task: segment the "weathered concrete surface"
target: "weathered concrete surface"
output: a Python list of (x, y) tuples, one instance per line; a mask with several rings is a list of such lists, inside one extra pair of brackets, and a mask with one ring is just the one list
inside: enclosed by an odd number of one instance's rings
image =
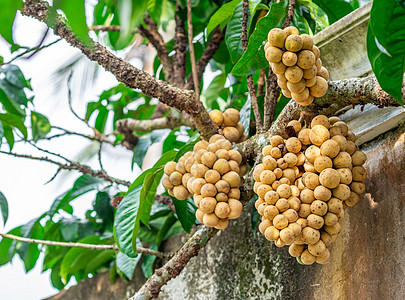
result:
[(405, 202), (405, 128), (401, 127), (362, 147), (369, 157), (366, 166), (368, 177), (366, 182), (367, 192), (358, 206), (354, 208), (348, 208), (342, 224), (342, 232), (331, 248), (331, 258), (330, 263), (323, 265), (302, 266), (297, 263), (295, 259), (289, 256), (287, 247), (277, 248), (259, 233), (253, 236), (250, 223), (250, 215), (251, 205), (245, 208), (243, 217), (233, 222), (230, 227), (213, 238), (201, 254), (192, 260), (179, 277), (170, 281), (158, 299), (329, 299), (405, 299), (405, 222), (403, 218)]

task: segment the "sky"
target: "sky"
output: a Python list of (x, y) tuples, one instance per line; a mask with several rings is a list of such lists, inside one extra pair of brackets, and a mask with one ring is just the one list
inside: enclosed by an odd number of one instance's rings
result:
[[(5, 228), (0, 223), (0, 232), (4, 233), (17, 226), (26, 223), (49, 209), (52, 203), (57, 196), (71, 187), (75, 179), (82, 175), (77, 172), (62, 173), (49, 184), (43, 185), (56, 173), (57, 167), (50, 164), (0, 154), (0, 190), (7, 198), (9, 205), (9, 218)], [(75, 118), (69, 109), (65, 81), (56, 89), (52, 77), (53, 72), (71, 57), (78, 54), (78, 51), (69, 46), (66, 42), (61, 41), (43, 50), (28, 60), (20, 59), (13, 62), (21, 68), (26, 78), (31, 78), (35, 97), (34, 103), (36, 110), (47, 116), (51, 124), (90, 135), (92, 131), (82, 122)], [(49, 272), (41, 273), (42, 263), (42, 256), (33, 270), (26, 274), (22, 262), (16, 254), (12, 263), (0, 267), (0, 299), (8, 300), (31, 299), (42, 299), (58, 292), (50, 285)], [(132, 153), (119, 146), (115, 148), (109, 145), (103, 145), (103, 165), (109, 175), (130, 181), (133, 181), (140, 172), (139, 168), (130, 169)], [(87, 86), (82, 94), (75, 92), (75, 87), (80, 87), (80, 76), (74, 75), (72, 84), (73, 88), (73, 107), (80, 116), (84, 116), (87, 101), (94, 101), (102, 91), (116, 85), (117, 81), (112, 75), (100, 69), (98, 78), (93, 86)], [(14, 39), (17, 44), (32, 47), (38, 43), (46, 29), (45, 25), (31, 18), (18, 16), (14, 26), (15, 31)], [(60, 153), (69, 158), (77, 158), (84, 148), (97, 146), (89, 141), (80, 137), (67, 137), (50, 142), (46, 141), (40, 142), (38, 146)], [(94, 199), (94, 194), (90, 194), (75, 200), (72, 204), (76, 216), (82, 217)], [(13, 152), (40, 156), (44, 155), (28, 144), (16, 143)], [(16, 54), (10, 55), (8, 45), (0, 38), (0, 54), (6, 62)], [(86, 163), (95, 169), (99, 169), (98, 161), (94, 159)], [(50, 32), (44, 43), (48, 44), (57, 38)], [(8, 146), (4, 144), (0, 149), (8, 152)], [(150, 160), (148, 164), (154, 163)]]

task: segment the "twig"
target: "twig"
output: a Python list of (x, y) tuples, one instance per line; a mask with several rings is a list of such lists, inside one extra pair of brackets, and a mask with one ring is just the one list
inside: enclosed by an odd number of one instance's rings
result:
[[(255, 116), (256, 124), (256, 131), (261, 133), (263, 126), (262, 121), (256, 95), (254, 83), (252, 75), (247, 75), (247, 80), (248, 88), (251, 100), (252, 108)], [(248, 44), (247, 32), (247, 28), (249, 9), (249, 0), (243, 0), (242, 21), (241, 35), (241, 39), (244, 51), (246, 51)]]
[(158, 31), (157, 25), (150, 16), (148, 13), (144, 19), (145, 25), (146, 23), (146, 28), (140, 25), (138, 29), (140, 33), (143, 37), (147, 38), (157, 51), (157, 55), (159, 59), (162, 64), (163, 68), (162, 70), (165, 76), (165, 80), (170, 83), (174, 80), (172, 79), (173, 75), (173, 65), (171, 60), (165, 43), (162, 37)]
[(94, 128), (91, 127), (86, 120), (80, 117), (74, 110), (72, 104), (72, 95), (70, 85), (71, 87), (71, 81), (73, 73), (72, 71), (71, 71), (68, 77), (67, 81), (68, 97), (68, 101), (69, 107), (73, 115), (78, 119), (87, 125), (87, 127), (88, 127), (94, 131)]
[[(56, 134), (52, 136), (42, 138), (42, 140), (50, 140), (56, 138), (62, 137), (68, 135), (74, 135), (82, 137), (90, 140), (93, 141), (101, 142), (110, 144), (113, 146), (117, 145), (114, 142), (107, 139), (105, 134), (99, 134), (92, 136), (81, 133), (71, 131), (61, 127), (57, 126), (52, 126), (53, 129), (57, 129), (62, 131), (64, 132), (60, 134)], [(116, 143), (119, 144), (121, 143)]]
[(293, 18), (294, 14), (295, 7), (296, 1), (294, 0), (289, 0), (289, 5), (287, 15), (284, 23), (282, 28), (287, 28), (285, 27), (289, 26), (289, 25)]
[(159, 295), (161, 289), (167, 282), (176, 277), (177, 277), (191, 259), (199, 253), (199, 252), (206, 244), (219, 230), (202, 226), (182, 247), (164, 266), (158, 269), (154, 273), (134, 296), (129, 299), (132, 300), (143, 300), (155, 298)]
[(88, 174), (94, 177), (101, 178), (112, 183), (121, 184), (121, 185), (130, 186), (131, 182), (130, 182), (112, 177), (108, 176), (104, 171), (96, 171), (85, 165), (82, 165), (76, 162), (73, 162), (69, 164), (64, 164), (48, 158), (49, 157), (36, 157), (31, 155), (2, 151), (0, 149), (0, 153), (6, 154), (11, 156), (25, 158), (35, 160), (48, 162), (58, 166), (59, 168), (69, 170), (76, 170), (84, 174)]
[[(225, 36), (224, 31), (221, 31), (220, 26), (218, 26), (216, 30), (213, 32), (212, 37), (208, 43), (200, 59), (198, 60), (196, 69), (197, 69), (198, 82), (201, 82), (201, 79), (207, 65), (216, 52), (219, 47)], [(190, 74), (184, 87), (184, 89), (190, 90), (194, 88), (194, 86), (192, 74)]]
[(31, 52), (37, 52), (41, 51), (41, 50), (51, 46), (62, 40), (63, 39), (58, 39), (46, 45), (40, 47), (36, 47), (28, 49), (25, 51), (19, 54), (10, 60), (10, 61), (3, 63), (5, 66), (5, 64), (9, 64), (23, 56)]
[[(121, 31), (121, 26), (119, 25), (94, 25), (89, 27), (89, 30), (94, 31), (102, 31), (113, 32), (117, 32)], [(136, 33), (136, 29), (131, 31), (132, 34)]]
[[(54, 241), (33, 239), (21, 237), (11, 234), (4, 234), (0, 233), (0, 236), (21, 242), (50, 246), (54, 246), (74, 248), (80, 248), (92, 250), (109, 250), (120, 251), (116, 245), (90, 244), (81, 243), (65, 242), (58, 242)], [(136, 247), (137, 252), (144, 254), (153, 255), (162, 259), (168, 259), (173, 256), (168, 254), (146, 248), (140, 247)]]
[[(206, 139), (210, 137), (217, 132), (217, 128), (210, 118), (208, 113), (193, 91), (178, 88), (155, 78), (151, 75), (138, 69), (114, 55), (98, 43), (91, 41), (90, 45), (83, 44), (77, 38), (67, 27), (64, 20), (61, 16), (57, 16), (56, 21), (52, 26), (55, 34), (65, 39), (68, 43), (82, 51), (82, 53), (91, 60), (95, 61), (116, 76), (117, 80), (123, 83), (128, 87), (138, 89), (147, 96), (157, 98), (162, 102), (169, 106), (174, 107), (189, 114), (194, 120), (197, 128)], [(23, 15), (33, 17), (41, 21), (45, 21), (48, 15), (49, 8), (49, 4), (42, 0), (26, 0), (21, 11)], [(181, 53), (181, 46), (177, 54)], [(182, 39), (185, 38), (183, 27), (183, 35)], [(185, 61), (181, 59), (177, 61)]]
[(173, 72), (174, 70), (173, 79), (173, 85), (179, 87), (183, 87), (185, 78), (186, 64), (186, 57), (187, 39), (185, 33), (184, 22), (180, 18), (177, 13), (182, 8), (177, 2), (176, 7), (175, 21), (176, 25), (175, 30), (174, 45), (174, 49), (175, 53), (173, 57)]
[(259, 76), (257, 86), (257, 98), (265, 93), (264, 90), (266, 84), (266, 80), (265, 69), (261, 69), (259, 73)]
[(187, 8), (188, 28), (188, 37), (189, 47), (190, 57), (192, 68), (192, 73), (194, 85), (194, 89), (197, 95), (198, 98), (200, 94), (200, 85), (197, 72), (197, 68), (196, 64), (194, 48), (193, 41), (193, 34), (192, 15), (191, 0), (187, 0)]
[(101, 171), (105, 173), (105, 172), (102, 162), (102, 147), (103, 143), (101, 142), (99, 143), (98, 158), (99, 164)]

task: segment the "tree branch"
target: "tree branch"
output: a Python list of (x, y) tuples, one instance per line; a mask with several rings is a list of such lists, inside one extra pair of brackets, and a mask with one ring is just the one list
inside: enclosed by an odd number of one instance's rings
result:
[(162, 71), (163, 71), (165, 78), (167, 82), (172, 83), (173, 81), (172, 77), (173, 75), (173, 65), (171, 60), (165, 43), (162, 37), (158, 31), (157, 25), (150, 16), (148, 13), (144, 19), (145, 25), (146, 23), (146, 28), (141, 25), (139, 29), (140, 34), (149, 40), (156, 50), (157, 51), (157, 55), (163, 67)]
[[(97, 43), (92, 41), (90, 45), (86, 45), (79, 41), (76, 37), (66, 26), (62, 18), (59, 16), (55, 22), (47, 25), (52, 27), (55, 33), (63, 38), (74, 47), (78, 48), (86, 56), (91, 60), (96, 61), (108, 71), (115, 75), (118, 81), (122, 82), (130, 88), (139, 89), (147, 96), (157, 98), (162, 102), (170, 106), (174, 107), (191, 115), (195, 122), (197, 129), (201, 132), (203, 136), (208, 137), (216, 133), (217, 128), (210, 118), (206, 110), (193, 91), (183, 90), (155, 78), (149, 74), (138, 69), (114, 55), (104, 47)], [(43, 1), (26, 0), (21, 12), (24, 15), (33, 17), (41, 21), (47, 22), (49, 8), (49, 4)]]
[[(119, 251), (118, 247), (115, 245), (88, 244), (81, 243), (65, 242), (60, 242), (44, 240), (33, 239), (21, 237), (11, 234), (1, 234), (0, 232), (0, 236), (21, 242), (51, 246), (56, 246), (72, 248), (82, 248), (92, 250), (110, 250)], [(168, 259), (173, 256), (171, 255), (146, 248), (140, 247), (136, 247), (137, 252), (139, 253), (151, 255), (158, 257), (162, 259)]]
[[(217, 29), (213, 32), (212, 37), (208, 43), (200, 59), (198, 60), (196, 69), (197, 69), (198, 82), (201, 82), (201, 79), (207, 65), (216, 52), (219, 47), (225, 36), (224, 31), (221, 31), (220, 26), (218, 26)], [(194, 88), (194, 84), (192, 79), (192, 75), (191, 74), (188, 78), (186, 85), (183, 87), (186, 89), (192, 89)]]
[(264, 124), (263, 126), (265, 131), (269, 129), (274, 119), (276, 108), (277, 102), (280, 95), (280, 87), (278, 86), (276, 74), (273, 72), (271, 68), (269, 68), (269, 75), (266, 81), (266, 85), (264, 105)]
[(164, 129), (168, 128), (170, 129), (174, 129), (182, 125), (191, 127), (195, 127), (191, 120), (186, 118), (182, 119), (173, 119), (170, 115), (162, 118), (147, 120), (140, 120), (130, 119), (130, 118), (118, 120), (116, 124), (117, 131), (123, 133), (127, 130), (136, 131), (150, 131), (158, 129)]
[(193, 39), (193, 32), (192, 15), (191, 0), (187, 0), (187, 9), (188, 29), (188, 38), (190, 57), (192, 68), (192, 74), (194, 85), (194, 89), (198, 97), (199, 97), (200, 93), (200, 84), (197, 72), (197, 68), (196, 64), (194, 48)]
[[(185, 75), (186, 69), (186, 56), (187, 40), (185, 31), (184, 22), (180, 18), (176, 12), (175, 16), (175, 24), (176, 22), (175, 30), (174, 45), (174, 49), (175, 53), (173, 57), (173, 72), (174, 70), (173, 78), (173, 82), (174, 86), (180, 87), (180, 88), (184, 86)], [(181, 8), (177, 2), (176, 7), (176, 11), (177, 13)]]
[[(254, 83), (252, 75), (247, 75), (247, 82), (253, 111), (255, 116), (256, 124), (256, 131), (261, 133), (263, 126), (259, 108), (256, 95)], [(246, 51), (248, 44), (247, 32), (247, 28), (249, 8), (249, 0), (243, 0), (242, 22), (241, 35), (241, 39), (244, 51)]]
[[(264, 131), (268, 130), (273, 122), (275, 114), (277, 102), (279, 98), (280, 94), (280, 87), (278, 86), (276, 74), (269, 67), (269, 74), (267, 79), (266, 86), (264, 106), (264, 123), (263, 127)], [(287, 15), (284, 23), (282, 28), (289, 26), (294, 14), (295, 8), (295, 0), (290, 0)]]
[(289, 0), (289, 5), (287, 15), (284, 23), (282, 28), (287, 28), (292, 20), (294, 14), (296, 1), (294, 0)]
[(134, 296), (129, 299), (132, 300), (144, 300), (154, 298), (156, 298), (160, 292), (161, 288), (170, 280), (178, 276), (193, 256), (197, 256), (200, 250), (205, 246), (209, 239), (215, 235), (219, 230), (202, 226), (182, 247), (164, 266), (158, 269), (154, 273)]
[(60, 169), (71, 170), (76, 170), (84, 174), (88, 174), (94, 177), (101, 178), (112, 183), (124, 185), (129, 187), (131, 183), (127, 181), (108, 176), (104, 171), (100, 170), (101, 171), (96, 171), (85, 165), (82, 165), (76, 162), (73, 162), (68, 164), (64, 164), (54, 160), (50, 159), (47, 157), (36, 157), (31, 155), (21, 154), (11, 152), (1, 151), (0, 149), (0, 153), (17, 157), (30, 159), (34, 160), (43, 161), (57, 165)]

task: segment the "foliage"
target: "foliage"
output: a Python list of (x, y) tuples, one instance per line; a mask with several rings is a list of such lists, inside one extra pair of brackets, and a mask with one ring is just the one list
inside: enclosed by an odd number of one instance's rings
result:
[[(101, 251), (42, 246), (17, 242), (4, 238), (0, 241), (0, 266), (9, 263), (17, 253), (24, 264), (27, 272), (35, 266), (41, 251), (44, 253), (43, 270), (51, 270), (51, 283), (56, 288), (61, 289), (73, 278), (78, 281), (109, 269), (112, 280), (117, 274), (126, 279), (131, 279), (136, 266), (142, 261), (141, 267), (146, 277), (151, 276), (157, 262), (155, 256), (138, 254), (135, 247), (144, 246), (157, 251), (164, 240), (177, 233), (190, 231), (196, 221), (194, 213), (196, 208), (192, 200), (180, 201), (173, 199), (176, 214), (165, 205), (154, 200), (163, 175), (163, 165), (170, 160), (177, 160), (186, 152), (191, 150), (199, 136), (195, 129), (182, 126), (174, 129), (164, 129), (135, 133), (139, 139), (133, 151), (133, 158), (127, 164), (142, 166), (147, 151), (151, 145), (161, 141), (163, 145), (162, 155), (152, 168), (143, 171), (127, 189), (88, 174), (78, 177), (71, 189), (57, 197), (48, 211), (28, 223), (10, 230), (11, 234), (32, 238), (64, 242), (77, 242), (97, 244), (118, 244), (119, 252), (109, 250)], [(198, 61), (217, 27), (225, 31), (225, 37), (209, 64), (215, 76), (207, 76), (203, 78), (201, 99), (208, 110), (234, 107), (241, 111), (242, 121), (248, 135), (250, 123), (254, 120), (250, 99), (247, 95), (246, 75), (251, 74), (257, 85), (260, 69), (264, 69), (267, 75), (268, 67), (262, 48), (268, 32), (272, 28), (282, 26), (286, 17), (289, 1), (249, 0), (248, 47), (244, 53), (241, 41), (242, 0), (192, 0), (192, 9), (194, 45)], [(98, 41), (105, 44), (111, 51), (128, 50), (133, 46), (134, 30), (139, 26), (145, 26), (144, 11), (148, 13), (167, 38), (166, 45), (168, 53), (172, 56), (174, 47), (173, 20), (175, 15), (186, 22), (186, 0), (178, 1), (177, 9), (175, 0), (118, 0), (101, 0), (92, 8), (93, 24), (86, 24), (84, 0), (53, 0), (54, 8), (63, 13), (69, 26), (83, 42), (89, 44), (88, 25), (120, 25), (122, 30), (118, 32), (96, 32)], [(49, 136), (54, 131), (46, 116), (34, 109), (34, 95), (30, 82), (23, 74), (18, 65), (4, 62), (0, 56), (0, 143), (6, 141), (11, 151), (16, 140), (28, 140), (34, 144)], [(373, 68), (382, 87), (400, 101), (398, 94), (403, 73), (405, 32), (403, 28), (405, 12), (402, 1), (390, 1), (375, 0), (371, 16), (368, 37), (368, 51)], [(100, 92), (98, 99), (86, 102), (85, 122), (92, 127), (97, 135), (114, 137), (113, 145), (121, 144), (125, 137), (115, 131), (115, 121), (122, 119), (149, 120), (155, 111), (156, 101), (135, 90), (128, 88), (121, 82), (114, 87)], [(297, 0), (293, 23), (302, 33), (315, 34), (360, 6), (358, 1), (345, 1)], [(0, 34), (10, 45), (10, 52), (20, 53), (31, 48), (14, 44), (11, 28), (21, 1), (5, 0), (0, 11)], [(90, 193), (94, 198), (94, 203), (83, 219), (75, 216), (71, 203)], [(153, 66), (154, 76), (164, 80), (161, 61), (156, 56)], [(0, 207), (4, 223), (8, 217), (7, 199), (0, 192)], [(110, 204), (115, 195), (124, 197), (116, 212)], [(276, 108), (277, 115), (289, 100), (281, 96)], [(190, 55), (186, 49), (186, 77), (191, 73)], [(252, 228), (255, 233), (258, 220), (258, 212), (252, 211)], [(262, 116), (264, 95), (258, 99)], [(53, 23), (57, 14), (55, 9), (49, 22)], [(144, 38), (143, 45), (150, 43)]]

